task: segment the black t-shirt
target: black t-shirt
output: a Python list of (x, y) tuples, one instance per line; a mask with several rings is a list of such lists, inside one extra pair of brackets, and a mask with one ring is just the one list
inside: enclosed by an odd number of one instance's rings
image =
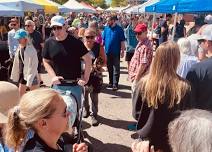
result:
[(31, 37), (32, 43), (33, 45), (38, 52), (41, 52), (42, 48), (41, 43), (43, 43), (43, 40), (41, 35), (40, 32), (39, 32), (35, 30), (34, 31), (34, 32), (29, 34), (30, 39)]
[(43, 58), (47, 59), (52, 61), (52, 65), (55, 72), (57, 76), (62, 76), (65, 78), (63, 79), (75, 80), (81, 77), (81, 57), (85, 55), (88, 51), (82, 42), (74, 37), (70, 35), (68, 35), (66, 39), (62, 41), (58, 41), (53, 37), (50, 38), (45, 42), (43, 52)]
[(96, 42), (95, 41), (93, 48), (91, 50), (94, 56), (94, 58), (92, 62), (94, 62), (96, 58), (100, 57), (99, 56), (100, 50), (100, 44)]
[(73, 144), (74, 144), (72, 139), (70, 135), (67, 134), (69, 133), (64, 133), (60, 138), (57, 143), (58, 144), (58, 148), (60, 149), (56, 150), (50, 147), (36, 134), (35, 134), (33, 138), (29, 139), (25, 145), (22, 152), (72, 152)]
[(46, 39), (49, 38), (51, 33), (52, 29), (51, 27), (45, 27), (45, 33)]
[(167, 21), (165, 20), (161, 22), (159, 26), (160, 26), (161, 29), (162, 27), (166, 29), (165, 30), (163, 33), (161, 30), (161, 34), (159, 36), (159, 41), (160, 45), (162, 42), (166, 42), (168, 39), (168, 28)]
[(212, 111), (212, 57), (210, 58), (193, 65), (190, 69), (186, 77), (187, 80), (190, 81), (192, 88), (192, 92), (193, 100), (192, 102), (193, 108), (198, 108)]

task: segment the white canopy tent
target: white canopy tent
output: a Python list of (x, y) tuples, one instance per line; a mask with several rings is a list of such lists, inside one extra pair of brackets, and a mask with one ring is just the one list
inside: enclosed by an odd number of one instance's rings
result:
[(31, 0), (0, 0), (0, 4), (5, 5), (5, 6), (15, 8), (24, 12), (35, 12), (39, 9), (43, 9), (44, 8), (40, 5), (36, 3)]
[(132, 6), (128, 5), (124, 7), (120, 7), (119, 13), (120, 12), (125, 12), (123, 11), (131, 7)]
[(24, 16), (24, 12), (18, 9), (10, 7), (8, 7), (4, 5), (1, 5), (0, 3), (0, 16), (6, 17), (17, 16)]
[(97, 7), (96, 10), (99, 11), (103, 11), (105, 10), (100, 7)]
[(109, 7), (109, 8), (104, 11), (108, 12), (120, 12), (126, 7)]
[(160, 1), (158, 0), (148, 0), (148, 1), (144, 3), (139, 5), (133, 6), (123, 11), (126, 13), (130, 13), (128, 14), (133, 13), (145, 13), (145, 7), (149, 6), (158, 2)]
[(64, 4), (62, 5), (70, 9), (70, 11), (75, 12), (85, 12), (90, 13), (94, 13), (96, 12), (92, 9), (81, 4), (75, 0), (70, 0)]

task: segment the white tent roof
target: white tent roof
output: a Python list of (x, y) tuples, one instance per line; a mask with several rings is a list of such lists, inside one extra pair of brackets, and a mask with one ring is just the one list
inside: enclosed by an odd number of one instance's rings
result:
[(75, 12), (83, 12), (94, 13), (96, 12), (92, 9), (81, 4), (75, 0), (70, 0), (64, 4), (62, 5), (70, 9), (70, 11)]
[(7, 5), (5, 6), (10, 7), (18, 9), (25, 12), (30, 11), (36, 12), (38, 9), (42, 9), (44, 8), (40, 5), (36, 3), (31, 0), (0, 0), (0, 4)]
[(145, 11), (145, 7), (148, 6), (149, 6), (158, 2), (160, 1), (158, 0), (148, 0), (148, 1), (144, 3), (139, 5), (133, 6), (123, 11), (126, 13), (144, 13)]
[(10, 7), (8, 7), (4, 5), (0, 4), (0, 16), (8, 17), (15, 16), (24, 16), (24, 12), (18, 9)]
[(110, 7), (104, 11), (109, 11), (107, 12), (111, 11), (114, 12), (118, 12), (124, 9), (126, 7)]
[(97, 7), (96, 10), (99, 11), (103, 11), (105, 9), (100, 8), (102, 7)]
[(128, 5), (124, 7), (121, 7), (119, 11), (121, 12), (125, 12), (123, 11), (131, 7), (132, 6)]

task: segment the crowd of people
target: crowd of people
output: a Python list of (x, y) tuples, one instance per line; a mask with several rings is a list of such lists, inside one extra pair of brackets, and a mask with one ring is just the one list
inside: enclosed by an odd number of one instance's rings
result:
[[(212, 98), (211, 94), (212, 86), (212, 15), (208, 14), (205, 18), (195, 17), (195, 24), (188, 30), (188, 22), (180, 15), (173, 29), (173, 15), (157, 16), (155, 23), (152, 23), (152, 16), (117, 14), (81, 14), (71, 13), (66, 18), (59, 15), (45, 16), (45, 23), (41, 25), (37, 17), (12, 18), (7, 27), (0, 25), (0, 35), (2, 41), (6, 33), (8, 38), (9, 58), (3, 65), (10, 61), (7, 70), (7, 77), (1, 77), (0, 88), (1, 143), (0, 148), (3, 152), (14, 151), (26, 152), (37, 151), (53, 152), (60, 151), (87, 152), (89, 147), (84, 143), (75, 142), (73, 132), (79, 127), (81, 119), (77, 118), (81, 111), (84, 118), (91, 116), (91, 126), (98, 126), (98, 102), (103, 83), (102, 72), (107, 68), (109, 80), (106, 88), (115, 91), (119, 90), (120, 68), (120, 58), (126, 57), (128, 76), (127, 80), (131, 82), (132, 100), (132, 115), (137, 122), (128, 125), (128, 130), (135, 130), (141, 141), (132, 144), (132, 152), (197, 152), (201, 151), (212, 152), (212, 144), (210, 128), (212, 124)], [(51, 88), (39, 88), (44, 85), (41, 76), (44, 67), (51, 80)], [(76, 103), (76, 108), (63, 97), (68, 93)], [(89, 102), (89, 95), (91, 100), (91, 106)], [(10, 31), (6, 32), (8, 27)]]

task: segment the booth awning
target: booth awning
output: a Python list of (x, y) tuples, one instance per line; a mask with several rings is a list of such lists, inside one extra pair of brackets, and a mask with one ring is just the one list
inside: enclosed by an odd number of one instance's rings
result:
[(75, 12), (85, 12), (89, 13), (93, 13), (97, 12), (92, 9), (88, 7), (83, 5), (75, 0), (70, 0), (68, 1), (64, 4), (62, 5), (70, 9), (70, 11)]
[(8, 7), (4, 5), (0, 4), (0, 16), (6, 17), (17, 16), (24, 16), (24, 12), (23, 11), (16, 8), (10, 7)]
[(35, 2), (31, 0), (0, 0), (0, 4), (2, 4), (8, 7), (10, 7), (20, 10), (24, 12), (36, 12), (38, 8), (39, 9), (43, 9), (43, 7)]
[(40, 5), (42, 5), (44, 8), (44, 12), (47, 13), (51, 14), (52, 13), (58, 13), (59, 11), (58, 6), (52, 3), (47, 0), (33, 0)]
[(155, 4), (149, 6), (144, 9), (148, 12), (165, 13), (201, 13), (212, 12), (212, 9), (211, 0), (203, 0), (205, 1), (199, 0), (161, 0), (161, 1)]

